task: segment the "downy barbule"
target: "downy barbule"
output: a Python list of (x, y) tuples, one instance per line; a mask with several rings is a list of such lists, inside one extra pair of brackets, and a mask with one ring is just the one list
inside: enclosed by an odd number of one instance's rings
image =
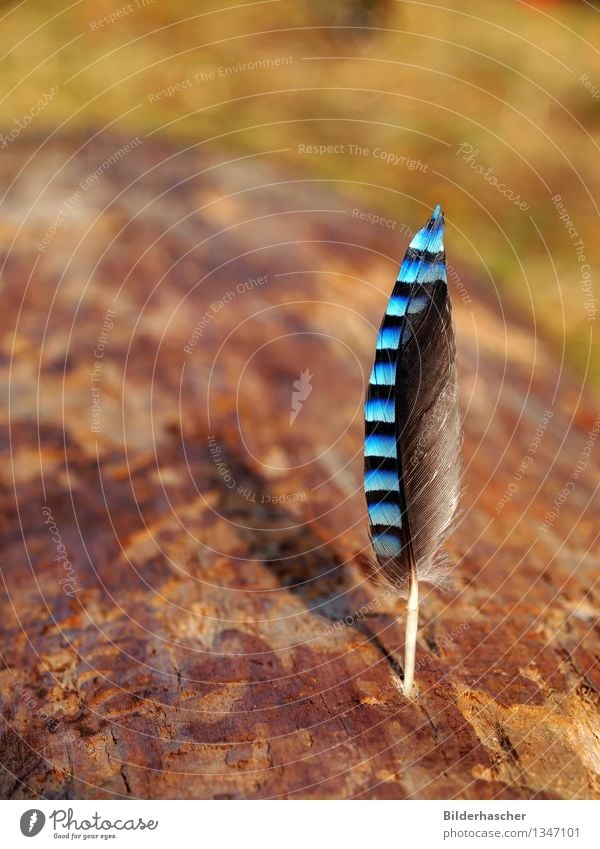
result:
[(454, 329), (447, 285), (444, 246), (444, 215), (438, 205), (427, 224), (412, 238), (402, 264), (377, 337), (375, 359), (365, 400), (365, 486), (370, 533), (375, 556), (370, 576), (391, 586), (407, 597), (404, 676), (404, 693), (410, 697), (413, 687), (418, 619), (418, 581), (438, 584), (447, 571), (440, 548), (450, 532), (460, 493), (462, 431), (458, 402)]

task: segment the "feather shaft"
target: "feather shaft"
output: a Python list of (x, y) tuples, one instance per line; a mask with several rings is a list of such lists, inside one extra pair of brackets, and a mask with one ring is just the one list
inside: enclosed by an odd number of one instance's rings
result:
[(405, 643), (404, 674), (404, 692), (407, 697), (411, 696), (413, 687), (416, 655), (416, 644), (418, 629), (418, 618), (419, 604), (418, 581), (416, 569), (411, 569), (409, 576), (409, 586), (406, 609)]

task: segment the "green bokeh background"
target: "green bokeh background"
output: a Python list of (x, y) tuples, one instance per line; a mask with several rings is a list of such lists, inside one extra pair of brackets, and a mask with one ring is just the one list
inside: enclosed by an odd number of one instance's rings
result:
[[(582, 241), (592, 273), (593, 296), (600, 304), (600, 285), (595, 278), (599, 257), (598, 212), (600, 88), (600, 12), (595, 4), (584, 2), (409, 2), (392, 0), (333, 3), (281, 0), (253, 3), (132, 2), (36, 2), (2, 4), (0, 26), (2, 34), (0, 132), (7, 134), (45, 92), (58, 85), (57, 94), (21, 134), (39, 137), (106, 127), (122, 136), (163, 136), (182, 144), (202, 142), (232, 153), (279, 150), (278, 163), (288, 174), (329, 181), (329, 188), (365, 207), (416, 227), (424, 216), (424, 206), (442, 202), (448, 221), (447, 247), (458, 267), (480, 277), (535, 328), (587, 380), (600, 387), (600, 367), (589, 298), (584, 292), (574, 244), (551, 201), (559, 193)], [(456, 153), (463, 142), (478, 151), (476, 159), (526, 202), (528, 210), (520, 210)], [(391, 164), (371, 154), (375, 148), (424, 163), (420, 169)], [(312, 155), (299, 153), (299, 144), (344, 146), (344, 151)], [(367, 157), (350, 153), (350, 144), (370, 148)], [(172, 95), (155, 94), (183, 82)]]

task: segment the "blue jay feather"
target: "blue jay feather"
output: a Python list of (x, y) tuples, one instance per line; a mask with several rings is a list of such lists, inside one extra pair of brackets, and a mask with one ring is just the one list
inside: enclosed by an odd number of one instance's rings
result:
[(427, 223), (411, 240), (392, 293), (377, 338), (375, 357), (365, 401), (365, 488), (371, 536), (375, 557), (371, 573), (402, 591), (407, 591), (411, 570), (417, 579), (438, 583), (445, 572), (438, 551), (449, 532), (458, 503), (461, 471), (461, 426), (457, 395), (454, 331), (446, 277), (444, 245), (444, 217), (439, 205)]

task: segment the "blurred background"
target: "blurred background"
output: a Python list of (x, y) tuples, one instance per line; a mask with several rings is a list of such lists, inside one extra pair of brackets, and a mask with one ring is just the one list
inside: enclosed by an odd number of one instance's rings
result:
[[(0, 709), (4, 718), (0, 796), (183, 798), (268, 798), (282, 796), (420, 798), (585, 798), (598, 795), (598, 480), (598, 239), (599, 9), (593, 2), (327, 0), (43, 2), (0, 2), (0, 279), (5, 307), (0, 312), (0, 528), (2, 539)], [(410, 236), (439, 202), (445, 211), (449, 286), (456, 320), (461, 409), (464, 414), (464, 495), (446, 552), (452, 567), (448, 591), (424, 585), (418, 660), (419, 699), (409, 704), (400, 691), (404, 605), (367, 581), (361, 566), (370, 555), (363, 484), (363, 400), (379, 324)]]
[[(597, 4), (588, 2), (520, 2), (489, 0), (435, 3), (365, 0), (331, 3), (282, 0), (196, 6), (181, 1), (59, 2), (2, 3), (2, 94), (0, 109), (3, 149), (22, 139), (97, 130), (132, 138), (165, 137), (181, 145), (197, 143), (232, 154), (267, 153), (289, 178), (322, 180), (357, 207), (416, 227), (438, 200), (445, 210), (454, 261), (512, 303), (580, 374), (600, 386), (600, 366), (592, 334), (597, 311), (598, 131), (600, 115), (599, 17)], [(397, 225), (389, 236), (399, 252), (406, 238)]]

